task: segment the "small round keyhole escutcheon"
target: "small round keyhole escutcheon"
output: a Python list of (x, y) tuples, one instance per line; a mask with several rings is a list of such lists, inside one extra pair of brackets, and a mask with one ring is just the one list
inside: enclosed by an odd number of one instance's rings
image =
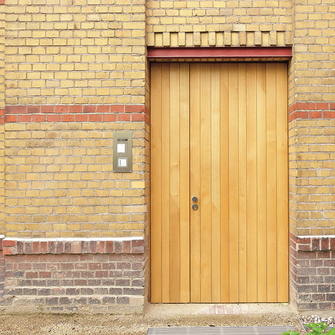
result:
[(193, 195), (192, 200), (195, 204), (198, 200), (199, 199), (195, 196), (194, 197)]
[(198, 205), (197, 204), (193, 204), (192, 207), (192, 208), (194, 211), (198, 210)]

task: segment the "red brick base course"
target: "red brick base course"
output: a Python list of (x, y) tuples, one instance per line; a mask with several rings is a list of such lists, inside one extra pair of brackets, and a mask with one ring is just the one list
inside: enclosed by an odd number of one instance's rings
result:
[(92, 241), (87, 240), (77, 241), (34, 241), (12, 240), (4, 239), (5, 283), (0, 306), (6, 312), (70, 312), (139, 312), (143, 311), (144, 295), (144, 241), (140, 239), (127, 241), (98, 240)]
[(292, 234), (290, 236), (290, 252), (291, 274), (291, 300), (296, 306), (298, 310), (309, 310), (326, 309), (328, 310), (335, 309), (335, 237), (298, 237)]

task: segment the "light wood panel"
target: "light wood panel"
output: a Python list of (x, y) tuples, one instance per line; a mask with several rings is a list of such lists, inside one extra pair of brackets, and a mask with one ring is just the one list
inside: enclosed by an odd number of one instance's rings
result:
[(289, 296), (289, 286), (284, 284), (289, 282), (288, 261), (289, 257), (288, 230), (288, 175), (288, 154), (287, 131), (287, 118), (282, 111), (286, 111), (287, 101), (287, 71), (286, 64), (276, 64), (276, 71), (277, 95), (277, 239), (276, 243), (277, 247), (277, 301), (287, 301)]
[(212, 249), (211, 251), (212, 237), (212, 228), (211, 224), (212, 216), (212, 197), (211, 191), (212, 187), (211, 182), (211, 102), (210, 98), (211, 94), (211, 87), (210, 78), (211, 80), (210, 64), (201, 64), (200, 69), (201, 80), (200, 83), (200, 95), (201, 99), (200, 104), (200, 112), (201, 118), (200, 134), (191, 134), (191, 142), (194, 137), (200, 136), (201, 140), (200, 147), (200, 179), (199, 181), (201, 186), (198, 203), (200, 207), (201, 219), (201, 298), (201, 302), (211, 302), (212, 257)]
[(189, 64), (179, 64), (179, 78), (180, 82), (179, 89), (180, 95), (179, 100), (180, 116), (179, 114), (180, 134), (180, 144), (179, 142), (180, 150), (180, 168), (179, 172), (180, 176), (180, 185), (179, 189), (180, 197), (180, 298), (178, 302), (189, 302), (190, 296), (189, 281), (190, 277), (189, 268), (189, 220), (190, 222), (189, 213), (190, 213), (189, 204), (190, 197), (189, 194), (189, 172), (190, 168), (189, 145), (189, 126), (190, 122), (189, 117)]
[[(201, 223), (201, 210), (196, 211), (191, 211), (190, 240), (191, 238), (191, 255), (190, 253), (191, 261), (190, 269), (191, 275), (191, 302), (197, 303), (201, 302)], [(200, 64), (192, 64), (190, 74), (190, 91), (194, 93), (190, 97), (190, 120), (193, 120), (190, 124), (190, 130), (191, 134), (200, 134), (201, 121), (200, 118), (200, 85), (201, 79)], [(190, 174), (191, 188), (190, 197), (197, 196), (198, 198), (201, 191), (201, 185), (199, 182), (199, 177), (201, 174), (201, 161), (200, 156), (201, 140), (200, 136), (193, 136), (190, 142), (190, 151), (191, 169)]]
[(249, 64), (247, 70), (247, 122), (247, 155), (246, 159), (247, 179), (247, 270), (247, 302), (258, 301), (258, 288), (257, 275), (258, 271), (257, 246), (257, 83), (257, 71), (256, 64)]
[(189, 269), (189, 186), (189, 64), (157, 64), (152, 66), (151, 94), (153, 94), (152, 103), (152, 113), (156, 116), (152, 117), (151, 133), (152, 153), (151, 165), (153, 182), (151, 189), (152, 208), (151, 213), (151, 219), (153, 223), (151, 229), (151, 301), (168, 303), (189, 302), (190, 298)]
[[(209, 64), (175, 64), (152, 64), (151, 94), (152, 98), (151, 153), (151, 265), (151, 302), (283, 302), (288, 301), (288, 259), (287, 106), (287, 70), (285, 64)], [(191, 196), (197, 196), (199, 209), (192, 210)]]
[(231, 64), (229, 67), (229, 128), (228, 132), (229, 136), (229, 159), (227, 163), (229, 164), (229, 186), (226, 192), (228, 192), (229, 206), (228, 210), (229, 214), (228, 228), (229, 238), (229, 256), (228, 260), (229, 264), (229, 302), (238, 302), (239, 290), (238, 284), (239, 278), (239, 241), (238, 237), (239, 231), (239, 112), (238, 75), (238, 64)]
[(221, 187), (220, 191), (221, 205), (221, 219), (220, 223), (221, 227), (221, 232), (220, 236), (221, 240), (221, 302), (225, 302), (229, 301), (229, 223), (229, 192), (226, 191), (229, 189), (229, 166), (228, 162), (229, 158), (229, 68), (224, 64), (220, 65), (221, 102), (220, 125), (221, 134), (220, 158), (220, 167)]
[(162, 194), (161, 190), (162, 184), (162, 177), (161, 172), (162, 168), (161, 164), (162, 154), (162, 119), (162, 98), (166, 100), (166, 94), (162, 96), (162, 69), (161, 65), (152, 64), (152, 71), (155, 75), (151, 76), (151, 90), (152, 98), (151, 102), (154, 107), (154, 112), (151, 119), (151, 155), (156, 158), (152, 160), (152, 167), (151, 178), (153, 182), (151, 185), (151, 194), (155, 196), (155, 200), (151, 202), (151, 214), (154, 224), (151, 225), (151, 264), (153, 265), (151, 268), (151, 301), (154, 303), (159, 302), (163, 302), (162, 297), (162, 279), (163, 275), (162, 270), (162, 249), (166, 254), (166, 247), (168, 246), (162, 244), (162, 217), (160, 213), (162, 212)]
[(266, 127), (267, 123), (266, 104), (266, 64), (257, 64), (257, 114), (257, 187), (257, 249), (258, 253), (257, 266), (258, 271), (257, 275), (258, 287), (258, 302), (266, 302), (267, 284), (267, 273), (266, 269), (267, 265), (266, 255), (267, 251), (267, 226), (266, 222), (267, 216), (267, 193), (266, 195), (267, 187), (267, 173), (266, 169), (267, 163), (266, 155), (267, 149), (267, 142)]
[[(167, 304), (170, 300), (170, 265), (169, 261), (170, 247), (169, 239), (163, 237), (170, 235), (170, 222), (169, 218), (170, 212), (170, 196), (169, 192), (161, 192), (161, 190), (168, 190), (170, 183), (170, 104), (170, 71), (169, 64), (165, 63), (161, 65), (162, 69), (162, 74), (161, 89), (164, 88), (164, 94), (162, 94), (161, 106), (162, 116), (161, 115), (162, 122), (161, 126), (162, 140), (161, 163), (161, 176), (165, 176), (161, 181), (161, 188), (158, 194), (160, 193), (163, 206), (161, 206), (161, 214), (160, 218), (161, 222), (161, 250), (165, 250), (161, 253), (162, 261), (161, 270), (163, 268), (161, 285), (162, 295), (161, 301)], [(152, 162), (156, 162), (154, 159)]]
[(220, 86), (220, 64), (212, 64), (210, 69), (211, 75), (211, 157), (212, 155), (211, 164), (212, 206), (211, 210), (212, 214), (212, 220), (211, 224), (212, 228), (211, 235), (212, 233), (212, 248), (211, 252), (212, 262), (212, 281), (211, 279), (212, 293), (211, 302), (221, 302), (221, 230), (221, 163), (220, 159), (221, 153), (221, 147), (220, 112), (221, 97)]

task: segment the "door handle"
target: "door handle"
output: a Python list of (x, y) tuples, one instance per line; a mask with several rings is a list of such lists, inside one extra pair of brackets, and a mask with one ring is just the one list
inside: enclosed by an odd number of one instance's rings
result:
[(194, 211), (198, 210), (199, 207), (198, 206), (196, 203), (198, 200), (199, 199), (195, 196), (192, 197), (192, 201), (193, 203), (192, 208)]

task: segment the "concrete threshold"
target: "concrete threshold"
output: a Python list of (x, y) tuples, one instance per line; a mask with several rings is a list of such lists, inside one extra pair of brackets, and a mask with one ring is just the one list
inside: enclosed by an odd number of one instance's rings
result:
[(147, 333), (147, 335), (184, 335), (188, 334), (197, 335), (217, 335), (221, 334), (228, 335), (252, 335), (256, 334), (263, 335), (282, 335), (282, 333), (288, 331), (289, 327), (282, 326), (270, 327), (259, 327), (256, 326), (252, 327), (202, 327), (172, 328), (150, 328)]
[(154, 304), (148, 303), (145, 313), (146, 317), (167, 316), (194, 315), (249, 315), (253, 314), (255, 315), (272, 313), (270, 314), (287, 314), (294, 313), (293, 308), (288, 303), (270, 303), (248, 304)]

